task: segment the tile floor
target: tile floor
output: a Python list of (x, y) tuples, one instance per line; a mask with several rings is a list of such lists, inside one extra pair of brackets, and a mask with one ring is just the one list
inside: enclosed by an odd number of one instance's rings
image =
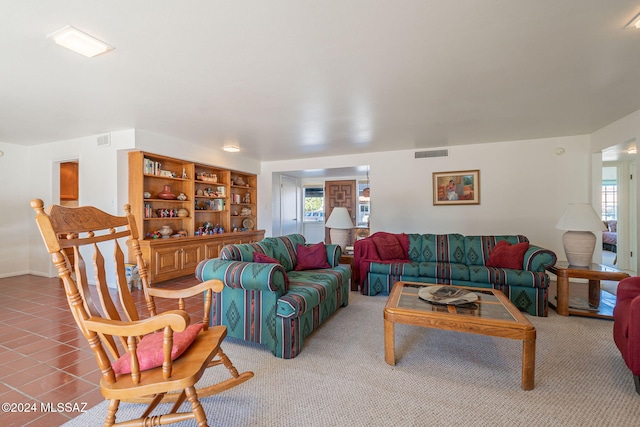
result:
[[(0, 402), (10, 405), (8, 413), (4, 405), (0, 417), (0, 425), (4, 427), (15, 426), (57, 426), (78, 415), (82, 406), (89, 408), (104, 400), (98, 386), (100, 376), (94, 356), (69, 311), (64, 291), (58, 279), (26, 275), (0, 279)], [(186, 302), (186, 310), (192, 317), (192, 321), (201, 321), (202, 297), (195, 297)], [(193, 277), (169, 283), (157, 285), (168, 288), (181, 288), (197, 283)], [(142, 316), (146, 313), (142, 291), (134, 289), (132, 293)], [(57, 408), (58, 403), (69, 404), (70, 411), (53, 411), (47, 408)], [(178, 308), (157, 300), (158, 311)]]

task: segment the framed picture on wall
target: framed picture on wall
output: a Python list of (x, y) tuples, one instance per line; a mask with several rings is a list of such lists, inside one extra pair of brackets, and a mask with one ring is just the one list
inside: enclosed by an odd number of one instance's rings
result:
[(457, 205), (480, 204), (480, 175), (479, 170), (465, 170), (467, 171), (433, 172), (433, 205)]

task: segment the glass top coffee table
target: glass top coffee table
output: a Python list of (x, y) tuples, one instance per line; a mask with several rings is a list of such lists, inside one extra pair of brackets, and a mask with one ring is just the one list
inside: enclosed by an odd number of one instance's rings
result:
[[(523, 344), (522, 351), (522, 389), (529, 390), (534, 388), (536, 329), (528, 320), (509, 300), (503, 293), (496, 289), (453, 286), (400, 281), (394, 284), (384, 311), (384, 337), (385, 361), (391, 365), (395, 365), (395, 338), (394, 327), (396, 323), (506, 338), (521, 340)], [(474, 295), (473, 302), (459, 305), (449, 305), (430, 302), (424, 299), (425, 295), (433, 294), (432, 289), (427, 292), (420, 290), (426, 287), (444, 287), (456, 290), (468, 290)], [(448, 289), (437, 289), (441, 292)]]

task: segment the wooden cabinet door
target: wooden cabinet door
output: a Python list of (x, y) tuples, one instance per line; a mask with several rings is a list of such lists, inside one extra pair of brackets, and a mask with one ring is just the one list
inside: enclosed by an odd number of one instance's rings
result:
[(182, 272), (186, 275), (194, 272), (197, 265), (204, 258), (202, 257), (203, 251), (203, 245), (200, 244), (196, 245), (192, 245), (186, 246), (181, 249), (181, 267), (184, 271)]
[(215, 242), (205, 243), (204, 246), (204, 255), (203, 253), (204, 258), (202, 259), (208, 259), (217, 258), (219, 255), (220, 245), (218, 241), (213, 241)]
[(160, 248), (152, 250), (152, 255), (154, 258), (154, 262), (152, 263), (153, 277), (158, 281), (166, 280), (173, 277), (181, 271), (181, 251), (172, 246), (167, 248)]

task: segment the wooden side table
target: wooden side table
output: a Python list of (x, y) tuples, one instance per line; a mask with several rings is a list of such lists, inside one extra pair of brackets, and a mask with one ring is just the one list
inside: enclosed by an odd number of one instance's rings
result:
[(354, 255), (352, 254), (348, 254), (342, 253), (341, 258), (340, 256), (339, 263), (342, 264), (347, 264), (349, 265), (351, 269), (350, 288), (351, 291), (357, 291), (358, 287), (356, 282), (353, 278), (354, 264)]
[[(557, 276), (557, 300), (556, 309), (557, 313), (563, 316), (575, 315), (591, 317), (612, 318), (610, 313), (606, 313), (600, 310), (600, 301), (601, 295), (600, 280), (604, 280), (619, 281), (629, 276), (627, 273), (601, 264), (593, 263), (588, 267), (578, 267), (569, 265), (567, 262), (559, 262), (552, 266), (546, 269)], [(588, 300), (589, 304), (595, 310), (582, 310), (569, 307), (569, 278), (574, 278), (587, 279), (589, 288)]]

